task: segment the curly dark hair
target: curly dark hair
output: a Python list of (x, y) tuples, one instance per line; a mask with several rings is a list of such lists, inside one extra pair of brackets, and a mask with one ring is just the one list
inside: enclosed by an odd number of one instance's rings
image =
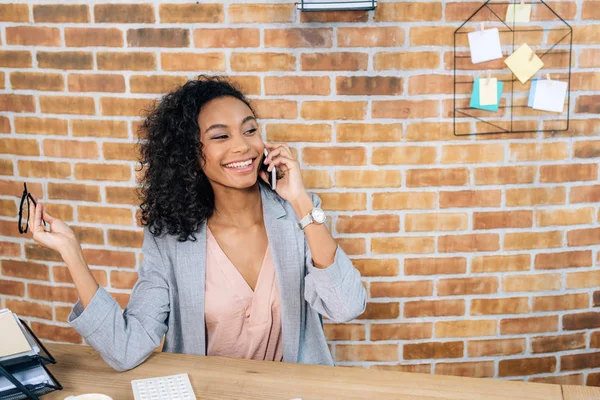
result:
[(146, 168), (142, 175), (138, 192), (141, 202), (141, 224), (148, 227), (151, 233), (156, 236), (166, 233), (177, 236), (178, 241), (196, 240), (194, 234), (202, 222), (213, 214), (215, 205), (213, 188), (201, 167), (201, 160), (204, 160), (198, 118), (200, 110), (211, 100), (224, 96), (232, 96), (244, 102), (256, 116), (255, 111), (239, 88), (226, 77), (200, 75), (177, 89), (163, 96), (149, 111), (141, 127), (139, 149), (141, 166)]

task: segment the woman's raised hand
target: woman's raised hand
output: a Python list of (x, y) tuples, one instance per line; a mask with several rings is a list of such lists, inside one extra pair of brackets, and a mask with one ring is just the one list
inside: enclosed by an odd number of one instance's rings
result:
[[(72, 248), (80, 248), (80, 245), (74, 233), (68, 225), (61, 220), (53, 217), (47, 213), (43, 204), (35, 199), (38, 206), (34, 206), (32, 201), (29, 205), (29, 214), (34, 217), (29, 219), (29, 230), (32, 232), (34, 241), (38, 244), (61, 253)], [(49, 231), (46, 230), (42, 222), (42, 218), (50, 227)]]

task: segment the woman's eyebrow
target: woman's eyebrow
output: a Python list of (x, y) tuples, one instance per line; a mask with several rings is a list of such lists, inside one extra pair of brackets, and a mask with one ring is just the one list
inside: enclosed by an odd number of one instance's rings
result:
[[(223, 124), (214, 124), (207, 128), (205, 132), (207, 132), (212, 129), (221, 128), (228, 128), (228, 126)], [(251, 115), (246, 117), (242, 120), (241, 125), (242, 125), (248, 121), (250, 120), (254, 120), (256, 123), (256, 120), (254, 116)]]

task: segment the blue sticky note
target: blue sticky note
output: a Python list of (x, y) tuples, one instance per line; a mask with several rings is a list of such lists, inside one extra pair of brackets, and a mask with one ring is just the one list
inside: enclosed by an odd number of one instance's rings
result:
[(531, 84), (528, 101), (528, 107), (533, 107), (535, 94), (537, 83), (538, 79), (532, 79)]
[(498, 97), (496, 105), (488, 105), (482, 106), (479, 102), (479, 87), (480, 81), (478, 77), (476, 77), (474, 82), (472, 94), (471, 93), (470, 107), (473, 108), (489, 111), (497, 112), (499, 107), (502, 91), (505, 82), (497, 81), (497, 95)]

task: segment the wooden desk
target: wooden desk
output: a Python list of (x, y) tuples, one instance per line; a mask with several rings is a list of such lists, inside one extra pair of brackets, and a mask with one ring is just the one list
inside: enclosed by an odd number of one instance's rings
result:
[[(184, 373), (188, 373), (198, 399), (259, 399), (288, 400), (294, 398), (311, 399), (442, 400), (563, 400), (561, 385), (556, 385), (446, 376), (371, 370), (358, 368), (332, 367), (253, 361), (176, 354), (156, 353), (135, 369), (121, 373), (112, 370), (91, 347), (84, 346), (48, 344), (48, 349), (57, 360), (57, 364), (48, 367), (65, 389), (43, 396), (44, 400), (63, 399), (69, 395), (97, 392), (109, 395), (115, 400), (134, 399), (130, 380)], [(574, 386), (566, 387), (570, 396), (565, 400), (588, 400), (592, 398), (600, 399), (600, 389)], [(580, 393), (589, 397), (577, 397)]]

